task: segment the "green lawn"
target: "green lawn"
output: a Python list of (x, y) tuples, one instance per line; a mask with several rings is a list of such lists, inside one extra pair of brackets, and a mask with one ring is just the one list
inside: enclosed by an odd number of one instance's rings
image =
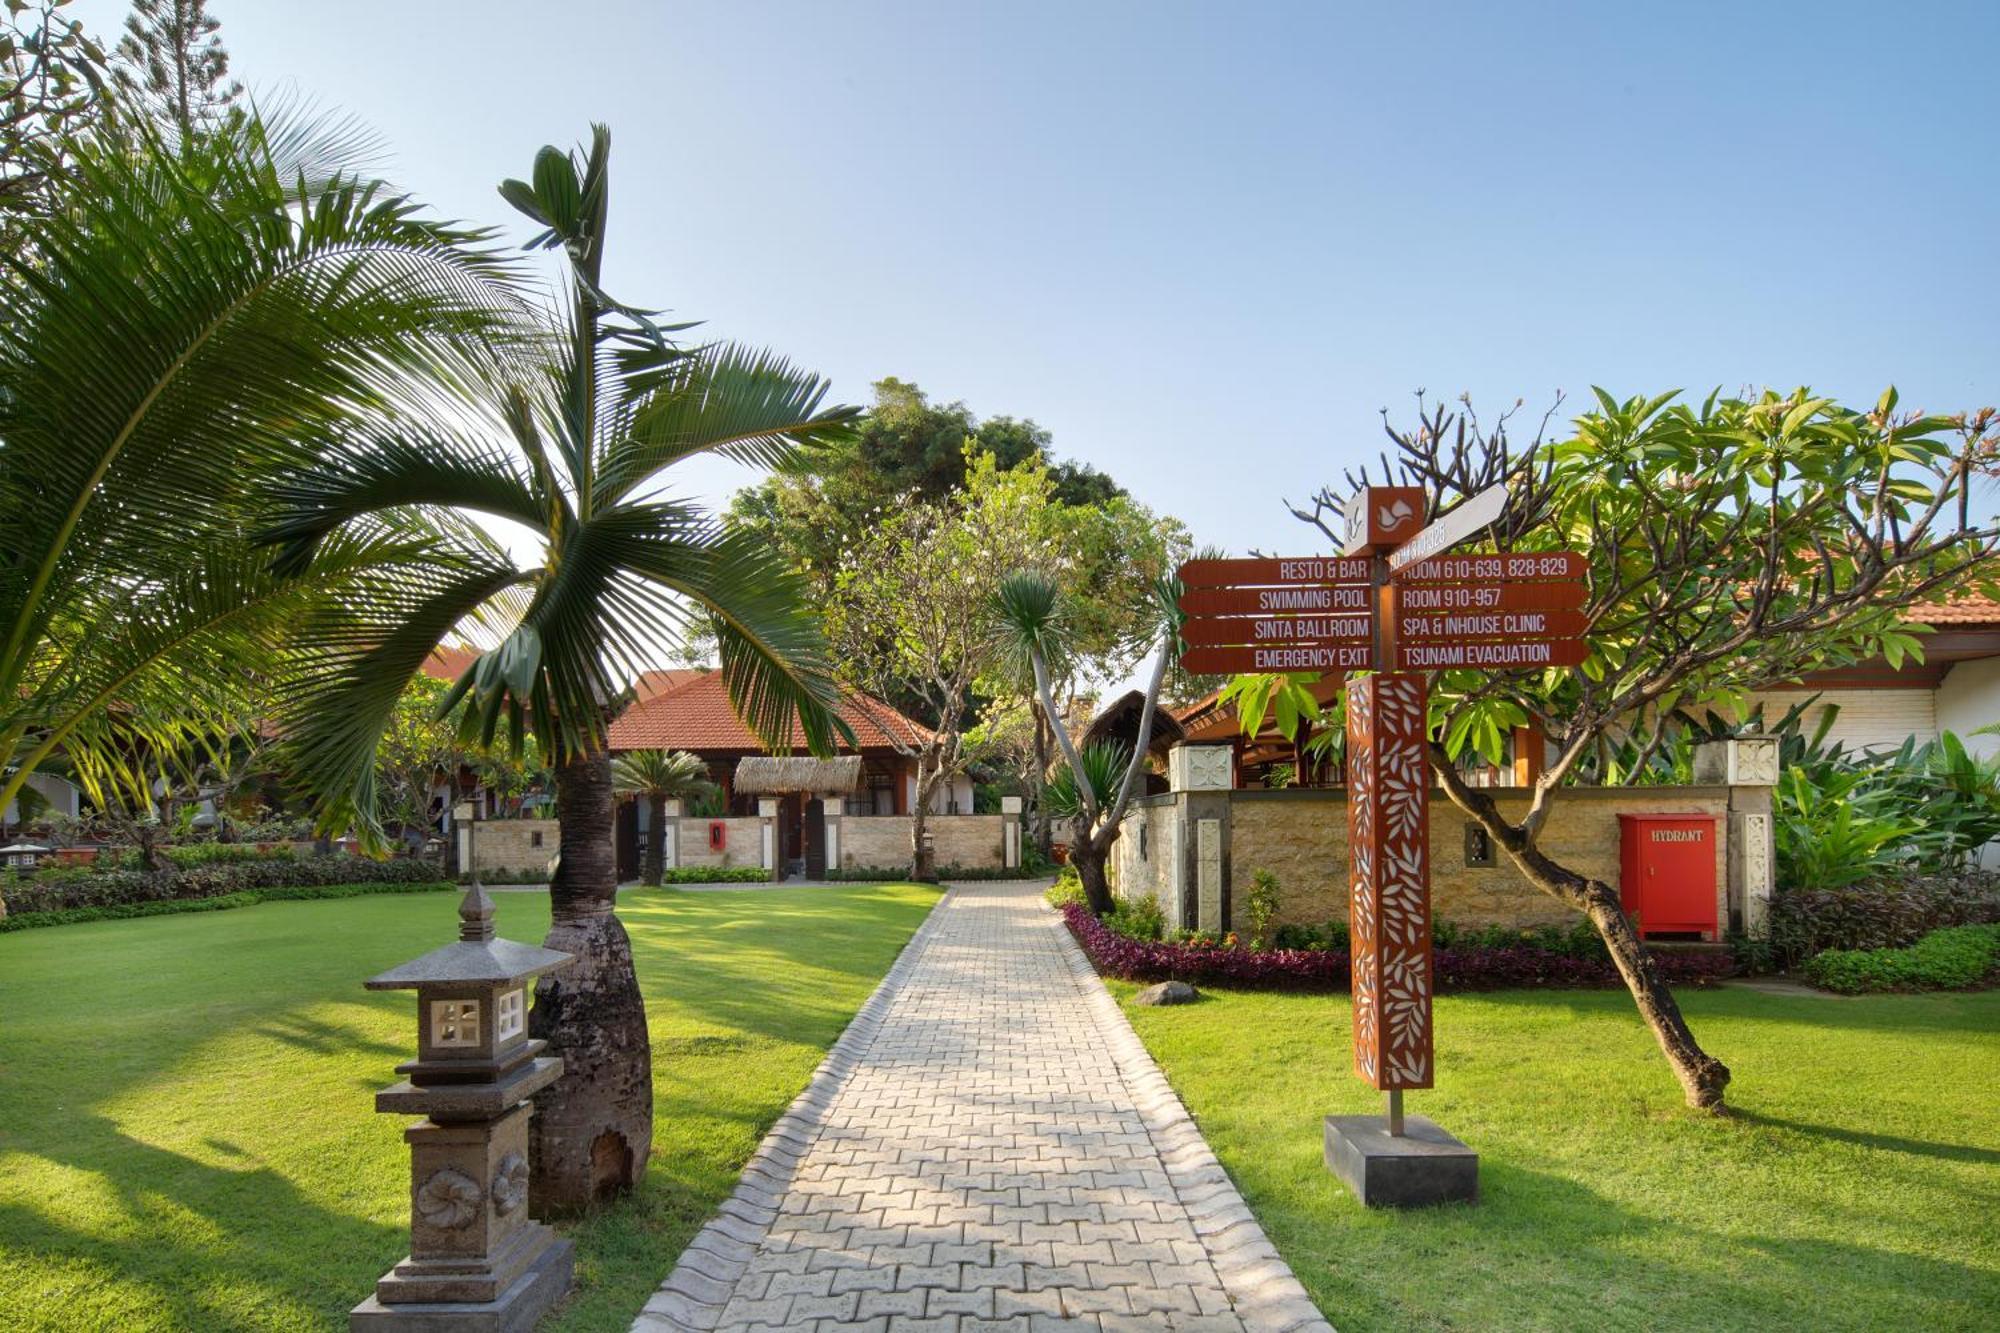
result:
[[(370, 995), (361, 981), (454, 935), (454, 893), (272, 904), (238, 910), (0, 934), (0, 1328), (15, 1329), (345, 1328), (345, 1312), (406, 1249), (408, 1190), (402, 1118), (373, 1114), (372, 1094), (412, 1052), (415, 1007), (408, 993)], [(580, 1290), (555, 1327), (623, 1330), (701, 1222), (733, 1187), (738, 1171), (936, 899), (933, 889), (896, 885), (784, 891), (626, 893), (619, 906), (634, 939), (654, 1037), (657, 1123), (651, 1172), (635, 1200), (566, 1230), (578, 1240)], [(503, 935), (539, 941), (549, 919), (543, 894), (497, 894)]]
[[(1654, 1045), (1622, 993), (1518, 992), (1444, 997), (1438, 1001), (1439, 1089), (1407, 1095), (1410, 1111), (1431, 1116), (1481, 1153), (1482, 1203), (1401, 1214), (1363, 1210), (1321, 1164), (1321, 1116), (1379, 1110), (1382, 1099), (1350, 1074), (1347, 998), (1214, 991), (1196, 1006), (1126, 1010), (1278, 1247), (1341, 1333), (1410, 1329), (1992, 1329), (2000, 1312), (2000, 993), (1862, 998), (1775, 997), (1726, 988), (1681, 996), (1696, 1034), (1734, 1069), (1733, 1118), (1718, 1120), (1686, 1111)], [(1137, 988), (1112, 982), (1121, 1000)]]

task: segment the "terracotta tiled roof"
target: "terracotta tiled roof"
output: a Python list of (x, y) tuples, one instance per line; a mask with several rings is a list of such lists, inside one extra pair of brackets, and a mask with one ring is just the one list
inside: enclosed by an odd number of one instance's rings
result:
[(1909, 621), (1935, 627), (1954, 626), (2000, 626), (2000, 602), (1976, 593), (1963, 593), (1942, 601), (1912, 608), (1908, 614)]
[[(701, 752), (728, 751), (764, 752), (765, 747), (736, 715), (718, 672), (699, 672), (677, 686), (641, 699), (612, 724), (609, 740), (612, 751), (660, 748)], [(839, 712), (853, 729), (862, 749), (890, 749), (892, 735), (910, 742), (927, 734), (923, 727), (882, 702), (861, 694), (847, 694)], [(795, 729), (792, 745), (801, 751), (806, 744), (803, 733)]]
[(673, 668), (650, 670), (642, 673), (634, 687), (637, 700), (645, 701), (672, 691), (707, 673), (703, 668)]
[(434, 679), (450, 682), (456, 682), (480, 654), (480, 649), (465, 645), (439, 645), (424, 662), (421, 669), (423, 674)]

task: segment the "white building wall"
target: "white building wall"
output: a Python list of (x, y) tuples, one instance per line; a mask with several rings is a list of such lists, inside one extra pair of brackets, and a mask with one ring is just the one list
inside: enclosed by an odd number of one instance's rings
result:
[[(931, 812), (939, 814), (955, 813), (952, 807), (956, 801), (956, 814), (973, 814), (973, 783), (970, 776), (962, 774), (952, 778), (948, 784), (941, 784), (932, 792)], [(913, 809), (916, 799), (916, 780), (913, 774), (905, 777), (904, 807)]]
[[(25, 784), (47, 798), (52, 813), (74, 819), (81, 815), (82, 801), (81, 790), (65, 779), (37, 771), (28, 776)], [(16, 802), (9, 801), (4, 813), (4, 822), (11, 825), (20, 819)]]
[(1774, 691), (1750, 696), (1751, 705), (1762, 702), (1765, 722), (1773, 725), (1790, 709), (1816, 692), (1820, 697), (1801, 722), (1809, 735), (1828, 706), (1838, 706), (1839, 712), (1828, 734), (1828, 740), (1844, 743), (1850, 751), (1878, 748), (1894, 749), (1914, 735), (1920, 743), (1936, 740), (1941, 725), (1937, 701), (1939, 693), (1927, 688), (1906, 689), (1830, 689), (1819, 691)]
[(1935, 695), (1936, 722), (1940, 730), (1948, 730), (1959, 736), (1974, 754), (1988, 757), (2000, 752), (2000, 735), (1973, 736), (1976, 730), (2000, 723), (2000, 657), (1957, 662), (1947, 672)]

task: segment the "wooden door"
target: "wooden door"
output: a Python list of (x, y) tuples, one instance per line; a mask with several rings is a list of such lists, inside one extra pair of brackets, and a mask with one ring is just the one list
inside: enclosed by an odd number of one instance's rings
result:
[(824, 811), (822, 801), (816, 797), (806, 802), (803, 821), (804, 841), (804, 856), (807, 878), (813, 880), (824, 879), (826, 870), (825, 852)]

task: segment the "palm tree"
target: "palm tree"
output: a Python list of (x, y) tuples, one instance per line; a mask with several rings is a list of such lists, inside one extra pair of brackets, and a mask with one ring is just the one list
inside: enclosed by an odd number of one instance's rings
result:
[(612, 301), (599, 283), (606, 231), (608, 132), (599, 126), (582, 154), (542, 149), (531, 182), (505, 181), (502, 196), (545, 229), (528, 244), (565, 251), (569, 281), (540, 362), (501, 394), (488, 422), (404, 419), (352, 438), (338, 456), (276, 489), (283, 512), (263, 533), (294, 562), (310, 561), (319, 545), (373, 515), (417, 511), (435, 519), (474, 513), (511, 520), (540, 536), (542, 559), (527, 566), (469, 540), (453, 544), (450, 572), (386, 616), (382, 632), (326, 663), (289, 718), (295, 759), (325, 822), (366, 821), (373, 746), (402, 688), (440, 641), (467, 615), (502, 615), (499, 644), (477, 657), (441, 703), (441, 713), (458, 708), (469, 740), (489, 746), (500, 732), (537, 739), (553, 775), (563, 851), (551, 888), (553, 924), (546, 943), (576, 960), (540, 982), (530, 1030), (565, 1060), (563, 1077), (539, 1098), (531, 1129), (536, 1212), (576, 1210), (635, 1185), (646, 1166), (651, 1136), (651, 1073), (646, 1021), (626, 933), (615, 914), (614, 791), (605, 735), (613, 699), (695, 621), (717, 623), (719, 664), (736, 711), (771, 745), (788, 745), (795, 723), (816, 752), (831, 752), (836, 694), (822, 634), (799, 581), (762, 542), (729, 534), (694, 504), (656, 494), (663, 471), (705, 452), (770, 466), (845, 433), (852, 409), (823, 410), (824, 382), (769, 354), (732, 345), (678, 346), (651, 313)]
[(485, 243), (488, 233), (430, 222), (383, 184), (341, 171), (355, 146), (345, 125), (277, 114), (171, 144), (141, 123), (73, 145), (61, 195), (24, 249), (0, 254), (0, 808), (18, 796), (34, 771), (59, 758), (99, 805), (150, 809), (156, 771), (186, 777), (254, 701), (249, 684), (275, 674), (303, 625), (337, 637), (350, 631), (338, 607), (370, 582), (399, 583), (432, 549), (401, 517), (339, 535), (309, 565), (284, 571), (244, 538), (269, 478), (308, 461), (327, 440), (416, 396), (433, 400), (467, 377), (519, 312), (507, 264)]
[(703, 799), (717, 794), (721, 788), (708, 778), (706, 764), (697, 756), (687, 752), (653, 749), (628, 752), (617, 757), (613, 767), (614, 790), (620, 796), (644, 796), (648, 801), (649, 822), (642, 877), (647, 886), (659, 886), (664, 878), (665, 805), (668, 800)]
[(1105, 867), (1140, 772), (1144, 770), (1160, 687), (1173, 656), (1176, 615), (1172, 593), (1164, 584), (1154, 590), (1167, 629), (1146, 690), (1136, 743), (1128, 754), (1120, 745), (1092, 745), (1080, 752), (1063, 723), (1051, 690), (1051, 661), (1060, 661), (1068, 649), (1069, 637), (1060, 593), (1052, 579), (1032, 570), (1006, 575), (993, 596), (993, 612), (1009, 656), (1026, 666), (1036, 686), (1037, 698), (1055, 736), (1066, 766), (1049, 780), (1044, 795), (1052, 813), (1073, 819), (1075, 831), (1070, 843), (1070, 857), (1092, 910), (1101, 915), (1114, 907)]

